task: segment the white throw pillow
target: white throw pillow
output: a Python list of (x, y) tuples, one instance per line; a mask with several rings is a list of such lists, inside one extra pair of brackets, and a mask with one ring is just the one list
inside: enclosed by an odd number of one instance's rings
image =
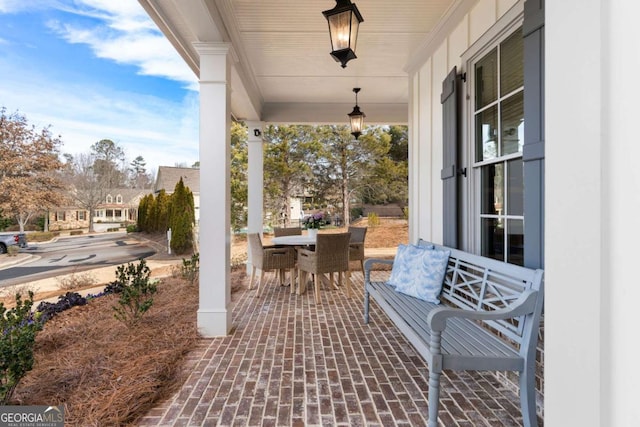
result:
[(450, 251), (444, 251), (436, 250), (426, 246), (406, 245), (400, 245), (395, 258), (390, 278), (387, 283), (395, 287), (397, 291), (436, 304), (440, 303), (439, 297), (442, 287), (444, 276), (445, 275)]

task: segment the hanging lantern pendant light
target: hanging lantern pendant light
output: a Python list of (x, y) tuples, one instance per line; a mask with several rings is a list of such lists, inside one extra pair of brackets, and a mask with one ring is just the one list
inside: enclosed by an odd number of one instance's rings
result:
[(348, 61), (357, 58), (355, 53), (359, 26), (363, 19), (356, 5), (349, 0), (336, 0), (336, 5), (333, 9), (327, 10), (322, 12), (328, 22), (332, 48), (331, 56), (345, 68)]
[(351, 128), (352, 132), (351, 133), (357, 141), (362, 132), (364, 124), (365, 113), (361, 112), (357, 102), (357, 94), (362, 89), (358, 88), (353, 88), (353, 91), (356, 95), (356, 104), (352, 112), (348, 114), (350, 121)]

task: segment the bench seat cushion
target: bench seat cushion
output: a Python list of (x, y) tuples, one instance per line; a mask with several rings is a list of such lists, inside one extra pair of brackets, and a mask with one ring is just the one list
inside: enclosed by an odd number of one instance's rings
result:
[[(454, 318), (448, 320), (446, 328), (442, 335), (441, 343), (442, 365), (438, 370), (445, 369), (462, 370), (466, 369), (485, 370), (511, 370), (522, 371), (524, 364), (523, 360), (514, 348), (480, 325), (472, 321), (465, 319)], [(384, 282), (371, 282), (366, 286), (371, 295), (427, 362), (432, 369), (435, 363), (429, 348), (431, 333), (427, 323), (427, 316), (431, 310), (442, 306), (397, 292), (392, 286)]]

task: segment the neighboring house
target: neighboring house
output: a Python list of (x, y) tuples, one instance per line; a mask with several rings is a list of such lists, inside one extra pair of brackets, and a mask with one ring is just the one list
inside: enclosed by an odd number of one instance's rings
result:
[[(94, 212), (93, 220), (94, 224), (109, 223), (124, 223), (137, 221), (138, 206), (141, 199), (146, 195), (150, 193), (150, 190), (132, 189), (114, 189), (106, 191), (103, 202), (98, 205)], [(53, 231), (79, 229), (89, 227), (89, 211), (83, 208), (76, 206), (65, 206), (49, 211), (49, 230)]]
[(199, 222), (200, 194), (200, 169), (194, 168), (160, 166), (158, 172), (154, 189), (154, 194), (157, 195), (163, 188), (168, 195), (173, 193), (176, 185), (182, 177), (184, 185), (192, 192), (194, 200), (195, 218), (196, 222)]

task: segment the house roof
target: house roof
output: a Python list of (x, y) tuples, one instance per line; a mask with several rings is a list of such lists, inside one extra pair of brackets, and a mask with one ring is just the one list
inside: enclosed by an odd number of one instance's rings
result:
[[(118, 206), (122, 204), (115, 204), (115, 197), (121, 194), (123, 204), (138, 204), (142, 197), (153, 192), (149, 189), (141, 189), (119, 188), (115, 188), (113, 189), (106, 189), (104, 193), (104, 198), (103, 202), (106, 201), (106, 196), (111, 195), (114, 199), (112, 204)], [(102, 203), (105, 205), (107, 203)]]
[(182, 178), (184, 185), (189, 188), (194, 195), (199, 194), (200, 182), (200, 169), (192, 168), (160, 166), (158, 172), (154, 188), (154, 192), (157, 193), (163, 189), (169, 194), (173, 193), (175, 186), (179, 181)]

